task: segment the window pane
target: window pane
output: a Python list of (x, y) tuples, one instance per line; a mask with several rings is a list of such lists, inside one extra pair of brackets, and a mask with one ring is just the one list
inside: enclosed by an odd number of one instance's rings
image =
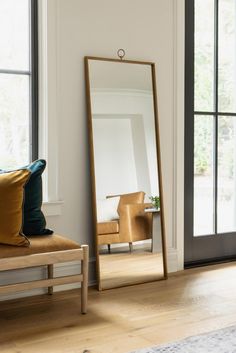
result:
[(236, 0), (220, 0), (219, 3), (219, 111), (224, 112), (236, 112)]
[(225, 117), (221, 116), (223, 117), (219, 117), (218, 124), (218, 232), (225, 232), (236, 231), (236, 117)]
[(210, 116), (195, 116), (194, 123), (194, 236), (205, 235), (214, 233), (214, 174), (213, 151), (214, 145), (213, 141), (214, 135), (214, 117)]
[(29, 77), (24, 75), (12, 75), (0, 74), (0, 142), (1, 146), (0, 151), (0, 169), (9, 168), (14, 168), (27, 164), (30, 160), (29, 152), (30, 148), (29, 143)]
[(194, 69), (195, 71), (195, 88), (194, 86), (195, 93), (194, 102), (195, 107), (195, 111), (213, 111), (214, 100), (213, 96), (214, 88), (214, 0), (195, 0), (195, 61)]
[(4, 69), (27, 70), (29, 69), (29, 0), (0, 0), (0, 49), (1, 47), (0, 56), (0, 69)]

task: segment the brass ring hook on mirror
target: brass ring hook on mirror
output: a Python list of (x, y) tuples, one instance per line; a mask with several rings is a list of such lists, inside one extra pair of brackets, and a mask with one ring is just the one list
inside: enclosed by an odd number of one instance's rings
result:
[(117, 54), (120, 59), (123, 60), (124, 56), (125, 58), (125, 54), (126, 54), (124, 49), (120, 48), (119, 50), (118, 48)]

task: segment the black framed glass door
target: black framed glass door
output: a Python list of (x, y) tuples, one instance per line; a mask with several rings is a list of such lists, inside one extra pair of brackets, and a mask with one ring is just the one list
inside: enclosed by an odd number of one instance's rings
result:
[(185, 96), (185, 245), (185, 263), (201, 262), (227, 257), (236, 256), (236, 0), (186, 0), (186, 17)]

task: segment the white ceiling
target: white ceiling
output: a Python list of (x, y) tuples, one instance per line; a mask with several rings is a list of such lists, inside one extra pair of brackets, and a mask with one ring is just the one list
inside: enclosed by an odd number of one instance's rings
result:
[(91, 89), (115, 89), (119, 90), (124, 89), (133, 90), (152, 91), (152, 84), (151, 67), (150, 65), (136, 64), (121, 62), (115, 62), (95, 60), (89, 60), (89, 67), (90, 81)]

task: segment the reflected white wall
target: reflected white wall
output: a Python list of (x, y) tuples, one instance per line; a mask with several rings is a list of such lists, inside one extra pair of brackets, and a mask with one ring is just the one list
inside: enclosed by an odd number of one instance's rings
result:
[(129, 118), (118, 119), (113, 116), (104, 117), (102, 114), (93, 119), (94, 152), (95, 160), (96, 194), (97, 192), (97, 199), (104, 199), (109, 195), (114, 195), (132, 192), (137, 190), (138, 186), (137, 181), (136, 165), (134, 155), (131, 122)]
[[(153, 108), (153, 98), (151, 93), (143, 91), (138, 92), (134, 92), (126, 90), (121, 90), (117, 91), (113, 90), (95, 90), (92, 94), (93, 117), (95, 121), (99, 115), (107, 118), (115, 114), (120, 116), (120, 119), (129, 117), (132, 123), (132, 128), (133, 134), (132, 138), (133, 144), (135, 140), (134, 152), (136, 160), (135, 166), (138, 176), (135, 182), (136, 184), (136, 190), (131, 191), (142, 191), (146, 192), (146, 201), (149, 201), (149, 195), (159, 195), (157, 164), (155, 126)], [(97, 155), (98, 155), (95, 147), (95, 160)], [(100, 195), (100, 192), (97, 186), (97, 194)], [(141, 132), (142, 125), (143, 126), (142, 135)], [(100, 181), (98, 185), (101, 185)]]

